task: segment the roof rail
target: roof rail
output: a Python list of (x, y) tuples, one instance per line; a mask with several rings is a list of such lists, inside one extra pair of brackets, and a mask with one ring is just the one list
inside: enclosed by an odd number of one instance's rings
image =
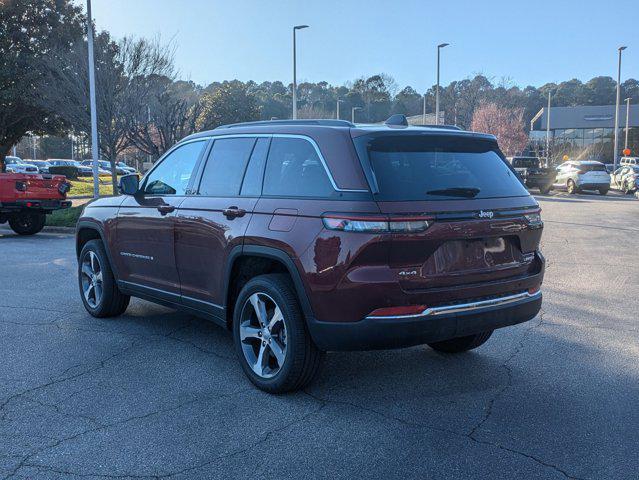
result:
[(418, 125), (422, 127), (441, 129), (449, 129), (462, 131), (464, 130), (460, 127), (456, 125), (438, 125), (433, 124), (429, 125)]
[(345, 127), (351, 128), (356, 126), (354, 124), (346, 120), (326, 119), (306, 119), (302, 120), (277, 120), (255, 121), (230, 124), (218, 126), (215, 130), (235, 127), (250, 126), (288, 125), (315, 125), (322, 126)]

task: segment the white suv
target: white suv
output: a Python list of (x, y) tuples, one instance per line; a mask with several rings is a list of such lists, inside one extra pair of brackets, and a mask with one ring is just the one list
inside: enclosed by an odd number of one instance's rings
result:
[(610, 188), (610, 176), (607, 172), (604, 163), (593, 161), (568, 161), (556, 167), (557, 171), (557, 175), (555, 183), (555, 187), (560, 188), (565, 188), (571, 194), (575, 194), (582, 190), (596, 190), (602, 195), (606, 195)]
[(24, 162), (18, 157), (6, 156), (4, 161), (7, 173), (18, 173), (35, 174), (39, 173), (38, 168), (34, 165), (29, 164)]

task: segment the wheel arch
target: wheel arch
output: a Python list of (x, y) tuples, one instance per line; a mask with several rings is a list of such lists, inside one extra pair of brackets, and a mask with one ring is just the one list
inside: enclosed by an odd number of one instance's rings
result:
[(286, 273), (290, 276), (307, 323), (309, 319), (314, 318), (312, 309), (303, 281), (296, 265), (292, 258), (284, 251), (276, 248), (263, 246), (250, 245), (240, 246), (233, 247), (228, 257), (225, 276), (224, 289), (225, 309), (227, 313), (227, 326), (231, 327), (235, 298), (244, 283), (237, 281), (238, 272), (244, 259), (265, 259), (266, 270), (256, 274), (279, 272)]
[(113, 260), (109, 246), (105, 239), (105, 234), (101, 225), (91, 221), (81, 221), (78, 222), (76, 229), (76, 257), (79, 258), (82, 249), (87, 242), (91, 240), (100, 240), (104, 247), (107, 257), (116, 280), (118, 279), (117, 271), (117, 267)]

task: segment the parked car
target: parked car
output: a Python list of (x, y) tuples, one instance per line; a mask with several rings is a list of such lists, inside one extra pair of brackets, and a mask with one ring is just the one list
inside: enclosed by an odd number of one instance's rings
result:
[(48, 161), (42, 160), (26, 160), (25, 162), (35, 166), (37, 169), (38, 173), (43, 174), (48, 174), (49, 172), (49, 167), (51, 166)]
[(620, 164), (621, 166), (625, 166), (638, 165), (639, 163), (639, 158), (637, 157), (622, 157), (620, 160)]
[(117, 162), (116, 164), (118, 168), (120, 168), (124, 173), (125, 174), (132, 174), (137, 173), (137, 170), (123, 162)]
[(568, 161), (556, 167), (557, 173), (554, 187), (559, 188), (565, 188), (569, 194), (574, 194), (584, 190), (596, 190), (602, 195), (606, 195), (610, 188), (610, 176), (607, 172), (603, 163), (594, 161)]
[(611, 176), (611, 184), (626, 194), (636, 192), (639, 181), (639, 165), (633, 165), (631, 166), (624, 166), (616, 170)]
[(18, 157), (12, 156), (6, 156), (4, 161), (5, 167), (5, 171), (8, 173), (13, 173), (34, 174), (38, 173), (38, 168), (31, 164), (26, 163)]
[(0, 224), (8, 222), (12, 230), (21, 235), (32, 235), (41, 231), (45, 224), (46, 215), (55, 210), (71, 207), (71, 202), (65, 199), (70, 187), (64, 176), (58, 176), (18, 173), (5, 173), (0, 175)]
[[(109, 161), (98, 160), (98, 175), (111, 175), (111, 166)], [(93, 168), (93, 160), (85, 160), (80, 163), (84, 166), (91, 168), (91, 172)], [(123, 174), (116, 171), (117, 175)]]
[(541, 194), (547, 194), (552, 190), (556, 175), (556, 171), (552, 168), (542, 168), (539, 157), (516, 156), (507, 158), (527, 188), (538, 188)]
[(56, 167), (60, 166), (63, 167), (70, 167), (74, 168), (78, 176), (93, 176), (93, 169), (80, 164), (80, 162), (74, 160), (60, 159), (49, 159), (47, 160), (51, 167)]
[(121, 196), (98, 199), (88, 204), (78, 222), (76, 240), (79, 292), (87, 312), (96, 317), (112, 317), (125, 312), (131, 295), (204, 316), (233, 332), (235, 351), (246, 375), (258, 387), (272, 393), (299, 389), (310, 382), (318, 370), (325, 351), (395, 348), (424, 344), (442, 352), (453, 353), (475, 349), (487, 341), (495, 329), (531, 320), (540, 310), (544, 259), (539, 249), (543, 226), (538, 203), (526, 190), (499, 149), (495, 136), (440, 127), (409, 127), (404, 116), (394, 116), (384, 125), (358, 125), (339, 120), (266, 121), (233, 125), (191, 135), (169, 150), (140, 181), (136, 174), (120, 178)]

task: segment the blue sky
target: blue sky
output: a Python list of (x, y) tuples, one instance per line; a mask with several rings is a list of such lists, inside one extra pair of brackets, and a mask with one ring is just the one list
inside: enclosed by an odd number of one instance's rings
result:
[(292, 81), (291, 26), (305, 23), (312, 27), (298, 33), (298, 81), (326, 81), (336, 84), (381, 72), (390, 73), (401, 87), (409, 84), (421, 92), (435, 83), (436, 45), (445, 41), (452, 45), (442, 51), (442, 85), (480, 72), (498, 82), (504, 78), (517, 85), (539, 85), (574, 78), (586, 80), (599, 75), (616, 76), (616, 49), (620, 44), (629, 45), (624, 54), (622, 78), (639, 78), (639, 6), (635, 0), (621, 0), (614, 3), (599, 1), (531, 0), (524, 2), (502, 0), (468, 1), (371, 0), (367, 1), (333, 0), (93, 0), (93, 14), (98, 28), (107, 29), (116, 37), (127, 35), (152, 37), (159, 34), (163, 40), (173, 39), (177, 46), (176, 61), (181, 77), (203, 84), (226, 79)]

